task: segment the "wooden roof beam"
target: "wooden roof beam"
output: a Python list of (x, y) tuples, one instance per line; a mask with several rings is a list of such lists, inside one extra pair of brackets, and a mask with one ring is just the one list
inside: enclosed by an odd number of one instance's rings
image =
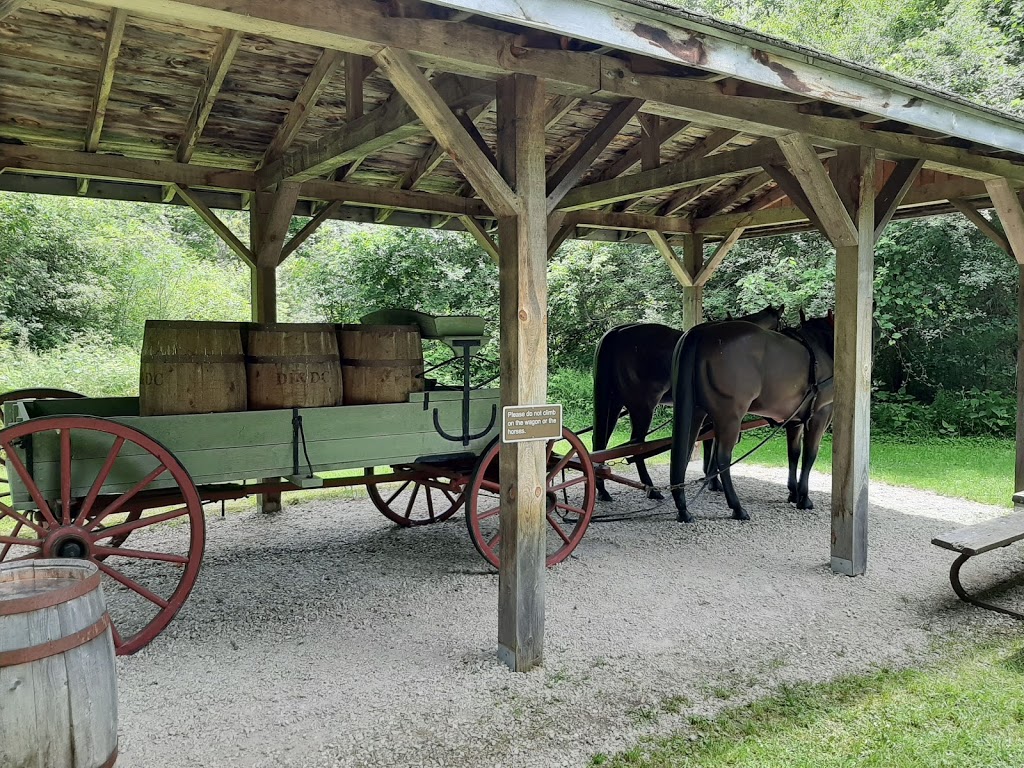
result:
[(957, 198), (949, 200), (950, 204), (976, 226), (979, 231), (1009, 255), (1013, 255), (1013, 251), (1005, 234), (998, 228), (997, 223), (988, 219), (969, 201)]
[(328, 203), (323, 207), (283, 246), (279, 263), (282, 263), (304, 243), (325, 221), (334, 216), (343, 205), (343, 201), (339, 200)]
[(987, 182), (986, 187), (1003, 228), (1011, 252), (1019, 264), (1024, 265), (1024, 207), (1016, 191), (1006, 179), (995, 179)]
[[(97, 4), (125, 8), (136, 14), (207, 26), (228, 27), (309, 45), (371, 55), (384, 46), (408, 49), (420, 60), (452, 72), (492, 78), (514, 72), (539, 76), (555, 91), (584, 98), (645, 98), (650, 113), (745, 131), (749, 134), (775, 136), (796, 130), (831, 146), (850, 145), (873, 147), (888, 157), (920, 157), (934, 167), (980, 178), (1004, 177), (1024, 182), (1024, 168), (1011, 161), (931, 142), (915, 136), (867, 129), (856, 121), (802, 114), (799, 104), (724, 94), (721, 83), (631, 72), (624, 60), (595, 53), (537, 48), (513, 55), (522, 48), (515, 34), (472, 24), (454, 24), (444, 21), (388, 17), (384, 5), (370, 0), (292, 0), (286, 4), (244, 0), (229, 4), (221, 0), (97, 0)], [(970, 107), (933, 98), (915, 98), (855, 73), (784, 57), (777, 60), (734, 40), (724, 59), (716, 59), (725, 72), (743, 72), (745, 80), (762, 80), (766, 86), (787, 89), (786, 82), (797, 83), (803, 97), (833, 100), (840, 94), (856, 99), (860, 109), (941, 132), (954, 133), (987, 146), (1018, 152), (1024, 150), (1020, 127), (1009, 118), (981, 115)], [(607, 25), (588, 25), (584, 40), (599, 35), (605, 45), (631, 50), (639, 40), (641, 55), (675, 62), (682, 51), (693, 51), (696, 37), (684, 32), (680, 45), (659, 46), (622, 23), (622, 14), (637, 16), (637, 22), (665, 42), (682, 33), (678, 25), (641, 22), (643, 9), (631, 6), (611, 14)], [(519, 21), (533, 27), (550, 22), (567, 25), (559, 34), (579, 27), (579, 18), (562, 18), (548, 0), (538, 0), (543, 6), (541, 15)], [(597, 3), (587, 3), (583, 17), (610, 12)], [(791, 64), (803, 73), (796, 81), (779, 76)], [(495, 15), (492, 0), (473, 0), (488, 5), (488, 15)], [(525, 10), (516, 5), (511, 16), (518, 19)], [(714, 68), (710, 60), (701, 59), (701, 67)]]
[(0, 20), (12, 14), (27, 2), (27, 0), (0, 0)]
[(251, 250), (243, 244), (240, 240), (214, 212), (197, 196), (185, 185), (174, 185), (175, 191), (225, 243), (234, 252), (250, 267), (256, 267), (255, 258)]
[(500, 252), (496, 244), (479, 220), (470, 216), (462, 216), (458, 218), (465, 230), (470, 234), (493, 261), (498, 265), (500, 258)]
[(407, 52), (398, 49), (384, 48), (374, 58), (379, 67), (388, 77), (396, 89), (414, 110), (433, 135), (449, 154), (467, 179), (498, 216), (515, 216), (522, 206), (519, 198), (502, 177), (493, 163), (484, 153), (452, 112), (450, 106), (420, 71)]
[(698, 218), (704, 218), (719, 212), (745, 197), (753, 194), (766, 185), (772, 182), (772, 177), (764, 170), (749, 177), (734, 188), (724, 190), (710, 200), (695, 213)]
[(875, 242), (879, 239), (902, 201), (912, 186), (924, 164), (924, 160), (916, 159), (898, 160), (895, 167), (876, 197), (875, 204)]
[(198, 94), (187, 124), (178, 145), (175, 156), (178, 162), (186, 163), (190, 160), (211, 113), (215, 102), (243, 36), (238, 30), (225, 29), (213, 53), (204, 84)]
[(767, 140), (750, 146), (704, 158), (684, 160), (663, 165), (656, 169), (578, 187), (565, 196), (559, 208), (566, 210), (594, 207), (608, 203), (667, 192), (686, 187), (693, 187), (715, 180), (747, 175), (760, 170), (763, 164), (774, 160), (780, 162), (784, 159), (781, 150), (773, 141)]
[(101, 61), (100, 73), (96, 86), (91, 108), (86, 140), (84, 145), (87, 152), (97, 151), (113, 80), (116, 60), (119, 54), (127, 19), (127, 11), (119, 8), (112, 11), (108, 24)]
[[(303, 181), (324, 175), (341, 166), (427, 131), (412, 107), (396, 92), (377, 108), (334, 131), (268, 165), (258, 173), (261, 186), (267, 187), (286, 179)], [(493, 100), (493, 85), (485, 81), (473, 80), (446, 73), (435, 79), (433, 86), (440, 99), (452, 108), (473, 106)]]
[(659, 231), (652, 230), (647, 232), (648, 237), (666, 262), (675, 278), (683, 287), (690, 288), (695, 287), (694, 278), (686, 268), (665, 236)]
[(858, 231), (850, 213), (820, 160), (817, 152), (806, 137), (799, 134), (789, 134), (776, 140), (790, 166), (791, 173), (798, 182), (819, 220), (823, 231), (832, 243), (838, 247), (856, 246), (858, 242)]
[(632, 99), (613, 104), (597, 124), (582, 138), (578, 147), (547, 174), (547, 208), (549, 213), (555, 209), (567, 192), (575, 186), (592, 164), (608, 145), (637, 113), (644, 102), (640, 99)]
[[(604, 181), (618, 177), (630, 171), (642, 162), (643, 152), (643, 136), (641, 139), (628, 150), (617, 160), (608, 167), (599, 177), (596, 181)], [(689, 127), (691, 123), (685, 120), (661, 119), (659, 129), (659, 148)], [(650, 170), (650, 168), (644, 168), (641, 170)]]
[(266, 151), (260, 165), (262, 167), (280, 158), (291, 145), (341, 62), (344, 54), (331, 50), (324, 50), (317, 60)]
[[(719, 129), (714, 131), (685, 152), (676, 162), (682, 162), (699, 159), (707, 156), (726, 145), (741, 133), (738, 131), (727, 129)], [(669, 216), (699, 197), (708, 190), (704, 189), (696, 196), (684, 192), (675, 196), (661, 206), (658, 211), (659, 215)]]

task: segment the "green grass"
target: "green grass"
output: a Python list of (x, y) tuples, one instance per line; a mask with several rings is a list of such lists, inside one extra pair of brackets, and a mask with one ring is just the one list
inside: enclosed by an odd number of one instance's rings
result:
[[(870, 475), (873, 480), (935, 492), (939, 494), (998, 506), (1011, 507), (1014, 490), (1014, 441), (1009, 439), (982, 439), (960, 438), (955, 440), (939, 439), (909, 443), (905, 442), (872, 441)], [(754, 464), (784, 468), (788, 466), (785, 431), (781, 430), (745, 461)], [(768, 434), (768, 429), (757, 429), (746, 433), (734, 453), (734, 460), (751, 449)], [(816, 471), (831, 472), (832, 449), (831, 436), (825, 435), (815, 467)], [(612, 446), (627, 442), (629, 435), (628, 428), (620, 423), (611, 442)], [(668, 427), (652, 435), (650, 439), (672, 436)], [(668, 453), (654, 458), (653, 463), (668, 463)], [(585, 440), (590, 447), (589, 434)], [(661, 423), (656, 416), (655, 424)]]
[(1024, 644), (1018, 639), (1003, 639), (968, 649), (950, 645), (941, 651), (942, 661), (920, 670), (880, 671), (870, 675), (844, 678), (827, 684), (783, 687), (777, 694), (748, 705), (729, 709), (713, 719), (691, 717), (688, 728), (668, 738), (645, 741), (619, 755), (595, 755), (591, 765), (614, 768), (843, 768), (849, 766), (887, 768), (1014, 768), (1024, 764), (1024, 697), (1019, 696), (1024, 684)]

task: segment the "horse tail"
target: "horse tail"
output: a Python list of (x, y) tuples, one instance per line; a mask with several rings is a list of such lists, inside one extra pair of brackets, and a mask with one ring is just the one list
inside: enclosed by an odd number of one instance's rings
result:
[(602, 450), (606, 448), (616, 425), (621, 405), (615, 373), (615, 342), (617, 334), (620, 329), (616, 327), (606, 332), (599, 341), (595, 351), (593, 395), (594, 411), (593, 450)]
[[(698, 332), (691, 330), (684, 334), (674, 349), (672, 366), (673, 426), (670, 460), (670, 483), (675, 486), (684, 482), (686, 470), (693, 448), (695, 436), (695, 428), (700, 426), (694, 424)], [(681, 488), (672, 490), (680, 521), (689, 521), (684, 492)]]

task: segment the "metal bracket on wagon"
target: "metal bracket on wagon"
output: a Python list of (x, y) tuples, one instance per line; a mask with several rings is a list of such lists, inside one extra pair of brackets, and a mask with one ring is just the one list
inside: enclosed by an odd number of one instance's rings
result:
[(463, 446), (468, 446), (471, 441), (486, 436), (494, 426), (497, 416), (497, 406), (493, 404), (489, 423), (483, 430), (476, 433), (470, 433), (470, 407), (471, 401), (470, 364), (471, 358), (475, 351), (480, 345), (480, 338), (469, 338), (465, 339), (450, 339), (445, 342), (454, 348), (461, 348), (463, 361), (463, 380), (461, 426), (461, 435), (451, 435), (440, 426), (439, 409), (435, 407), (433, 413), (433, 423), (436, 433), (446, 440), (453, 442), (461, 442)]

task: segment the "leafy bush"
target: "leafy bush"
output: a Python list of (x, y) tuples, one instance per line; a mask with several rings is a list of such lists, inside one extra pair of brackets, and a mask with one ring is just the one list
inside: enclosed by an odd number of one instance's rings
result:
[(139, 372), (139, 351), (130, 347), (112, 345), (107, 338), (82, 336), (51, 350), (36, 352), (25, 346), (14, 346), (0, 341), (0, 393), (22, 388), (45, 387), (68, 389), (93, 397), (112, 396), (132, 396), (138, 394)]
[(563, 407), (563, 422), (570, 428), (576, 430), (591, 426), (593, 422), (593, 381), (591, 372), (572, 369), (563, 369), (549, 374), (548, 389), (548, 401), (552, 403), (561, 403)]
[(876, 437), (906, 440), (918, 440), (939, 437), (949, 438), (970, 437), (1013, 437), (1015, 432), (1016, 414), (1016, 398), (1000, 392), (986, 391), (973, 388), (959, 391), (939, 390), (933, 402), (926, 405), (907, 393), (874, 392), (872, 407), (872, 431)]

